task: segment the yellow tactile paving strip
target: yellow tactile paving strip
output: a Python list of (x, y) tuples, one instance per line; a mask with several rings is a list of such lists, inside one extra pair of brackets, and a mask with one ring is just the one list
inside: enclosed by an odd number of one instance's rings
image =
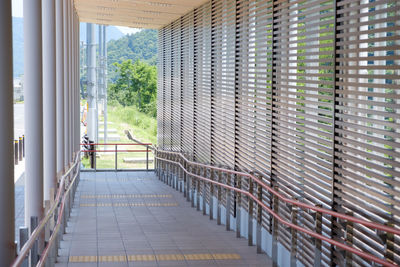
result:
[(106, 194), (100, 195), (102, 194), (98, 195), (81, 195), (81, 198), (84, 199), (96, 199), (94, 198), (103, 199), (110, 199), (117, 198), (115, 199), (122, 198), (170, 198), (173, 196), (169, 194)]
[(130, 261), (128, 262), (143, 261), (181, 261), (212, 260), (237, 260), (241, 259), (240, 255), (235, 253), (219, 254), (210, 254), (207, 253), (203, 254), (158, 254), (154, 255), (150, 254), (135, 255), (131, 255), (125, 256), (126, 255), (106, 256), (69, 256), (69, 262), (123, 262)]
[(80, 204), (80, 207), (174, 207), (178, 206), (178, 203), (84, 203)]

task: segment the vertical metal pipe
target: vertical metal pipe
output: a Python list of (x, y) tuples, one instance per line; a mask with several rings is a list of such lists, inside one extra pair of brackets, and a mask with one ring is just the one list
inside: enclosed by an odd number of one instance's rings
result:
[(64, 139), (65, 141), (64, 134), (64, 73), (64, 45), (63, 22), (64, 18), (63, 7), (63, 0), (57, 0), (56, 3), (56, 71), (56, 88), (57, 86), (56, 95), (56, 129), (56, 145), (55, 143), (57, 154), (56, 158), (57, 164), (57, 173), (59, 177), (64, 171), (65, 164), (64, 157)]
[(0, 133), (0, 145), (1, 149), (0, 154), (0, 212), (1, 216), (0, 223), (0, 261), (4, 266), (8, 266), (12, 263), (15, 254), (14, 235), (14, 182), (13, 141), (13, 131), (14, 127), (13, 118), (13, 70), (11, 66), (13, 65), (12, 53), (12, 16), (11, 1), (2, 1), (2, 5), (0, 9), (0, 85), (0, 119), (2, 126)]
[(14, 164), (17, 165), (18, 165), (18, 158), (19, 160), (18, 154), (19, 150), (18, 149), (18, 140), (14, 140), (14, 151), (13, 149), (14, 153)]
[[(261, 231), (262, 225), (262, 209), (261, 205), (258, 204), (257, 207), (257, 223), (256, 236), (257, 248), (257, 252), (258, 254), (262, 253), (261, 235), (262, 235)], [(259, 184), (257, 184), (257, 197), (260, 202), (262, 202), (263, 201), (262, 196), (262, 186)]]
[[(236, 237), (239, 238), (241, 237), (241, 193), (237, 192), (236, 195)], [(239, 189), (241, 189), (241, 181), (242, 177), (240, 175), (236, 175), (236, 187)]]
[[(349, 221), (346, 221), (346, 229), (345, 227), (346, 234), (345, 238), (346, 242), (346, 245), (353, 247), (353, 222)], [(347, 251), (345, 253), (345, 259), (346, 265), (344, 266), (353, 266), (353, 255), (351, 252)], [(351, 211), (347, 212), (346, 211), (346, 215), (353, 216), (353, 212)], [(321, 242), (321, 240), (317, 240), (320, 242)]]
[[(314, 267), (318, 267), (321, 266), (321, 262), (322, 258), (321, 259), (322, 247), (322, 241), (319, 239), (315, 239), (315, 250), (314, 263)], [(315, 229), (318, 234), (322, 234), (322, 213), (320, 212), (316, 212), (315, 217)], [(322, 206), (321, 204), (317, 204), (316, 206), (321, 208)]]
[(24, 83), (25, 89), (25, 121), (26, 141), (25, 184), (25, 223), (30, 224), (31, 217), (36, 216), (40, 220), (43, 215), (43, 108), (42, 69), (42, 5), (41, 0), (24, 0), (23, 4), (24, 24), (24, 75), (25, 79)]
[[(248, 225), (247, 223), (248, 229), (248, 245), (251, 246), (253, 245), (253, 214), (254, 210), (253, 205), (253, 199), (249, 197), (248, 200)], [(254, 181), (250, 178), (248, 179), (249, 187), (249, 194), (253, 195), (253, 187)]]
[[(296, 267), (297, 265), (297, 260), (296, 258), (297, 254), (297, 230), (293, 228), (291, 228), (291, 267)], [(296, 206), (292, 206), (291, 211), (291, 222), (296, 225), (297, 225), (298, 209), (300, 209)]]
[(107, 102), (108, 104), (107, 97), (107, 76), (108, 72), (107, 70), (108, 66), (107, 55), (107, 27), (105, 24), (103, 27), (103, 39), (104, 43), (103, 48), (103, 57), (104, 71), (103, 73), (104, 77), (103, 81), (105, 82), (103, 83), (104, 89), (104, 141), (106, 144), (107, 136), (107, 119), (108, 121), (107, 112)]
[(44, 144), (44, 200), (49, 200), (54, 197), (50, 195), (50, 190), (56, 187), (57, 163), (56, 142), (57, 144), (56, 135), (56, 39), (55, 32), (56, 28), (55, 17), (55, 0), (43, 0), (42, 12), (43, 24), (43, 87), (43, 96), (46, 98), (43, 107), (44, 119), (43, 117), (44, 128), (43, 137), (45, 141)]
[(23, 159), (22, 151), (23, 149), (23, 142), (22, 137), (19, 137), (18, 147), (19, 161), (22, 161)]
[(96, 83), (96, 50), (94, 42), (95, 37), (94, 34), (94, 25), (89, 23), (87, 25), (87, 99), (88, 103), (87, 124), (87, 133), (90, 141), (96, 141), (96, 131), (95, 133), (97, 127), (96, 122), (97, 111), (96, 106), (96, 98), (97, 94)]
[[(212, 183), (210, 183), (210, 199), (209, 208), (210, 208), (209, 212), (209, 216), (210, 220), (213, 220), (214, 208), (214, 184)], [(214, 171), (212, 168), (210, 171), (210, 178), (213, 182), (214, 178)]]
[[(39, 248), (38, 241), (37, 239), (32, 247), (30, 255), (30, 262), (31, 262), (30, 266), (36, 266), (37, 263), (39, 259)], [(37, 228), (39, 220), (38, 221), (38, 217), (34, 216), (33, 215), (30, 219), (30, 224), (31, 228), (30, 233), (32, 236), (33, 231)]]
[[(204, 180), (202, 183), (203, 184), (202, 189), (202, 207), (203, 215), (207, 215), (206, 202), (206, 194), (207, 196), (206, 191), (207, 184)], [(207, 168), (204, 168), (203, 173), (203, 177), (208, 178), (207, 175), (208, 175)]]
[(117, 152), (118, 154), (117, 149), (118, 147), (116, 143), (115, 148), (115, 170), (116, 172), (118, 168), (117, 167), (117, 158), (118, 160), (117, 156)]
[[(217, 188), (217, 225), (221, 225), (221, 209), (222, 201), (221, 203), (222, 197), (222, 190), (221, 186), (218, 185)], [(220, 184), (222, 182), (221, 171), (217, 171), (217, 179)]]
[[(29, 238), (29, 234), (28, 227), (20, 227), (19, 230), (19, 249), (21, 249), (25, 244), (28, 240)], [(27, 257), (23, 262), (21, 266), (22, 267), (29, 267), (28, 261)]]
[(146, 169), (148, 172), (149, 166), (149, 152), (148, 154), (149, 150), (148, 152), (149, 148), (147, 144), (146, 146)]
[[(227, 232), (228, 231), (230, 231), (230, 226), (231, 208), (231, 190), (227, 189), (226, 190), (226, 221), (225, 223)], [(231, 174), (226, 174), (226, 183), (227, 185), (231, 185)]]

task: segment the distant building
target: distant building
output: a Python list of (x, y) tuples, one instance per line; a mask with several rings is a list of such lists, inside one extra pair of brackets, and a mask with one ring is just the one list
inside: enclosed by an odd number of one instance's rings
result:
[(23, 101), (24, 99), (23, 81), (23, 77), (18, 78), (14, 79), (14, 101)]

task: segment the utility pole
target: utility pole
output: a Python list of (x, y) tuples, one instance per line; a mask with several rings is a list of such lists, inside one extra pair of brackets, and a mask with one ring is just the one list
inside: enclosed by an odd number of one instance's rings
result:
[(96, 133), (98, 127), (97, 122), (97, 98), (96, 75), (96, 49), (94, 41), (95, 41), (95, 28), (93, 24), (87, 22), (87, 99), (88, 103), (87, 120), (87, 134), (90, 141), (94, 141), (96, 144), (98, 140)]
[(104, 98), (103, 102), (104, 108), (104, 143), (107, 143), (107, 67), (108, 69), (107, 60), (107, 26), (105, 25), (103, 25), (103, 43), (104, 41), (103, 50), (103, 67), (104, 65), (103, 78)]

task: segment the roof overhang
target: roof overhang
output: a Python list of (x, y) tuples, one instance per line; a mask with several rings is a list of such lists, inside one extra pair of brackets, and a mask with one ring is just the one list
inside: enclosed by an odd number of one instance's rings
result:
[(108, 25), (125, 26), (135, 28), (147, 28), (158, 29), (166, 25), (198, 7), (209, 0), (153, 0), (155, 1), (139, 0), (74, 0), (74, 4), (81, 22), (85, 22), (97, 24)]

